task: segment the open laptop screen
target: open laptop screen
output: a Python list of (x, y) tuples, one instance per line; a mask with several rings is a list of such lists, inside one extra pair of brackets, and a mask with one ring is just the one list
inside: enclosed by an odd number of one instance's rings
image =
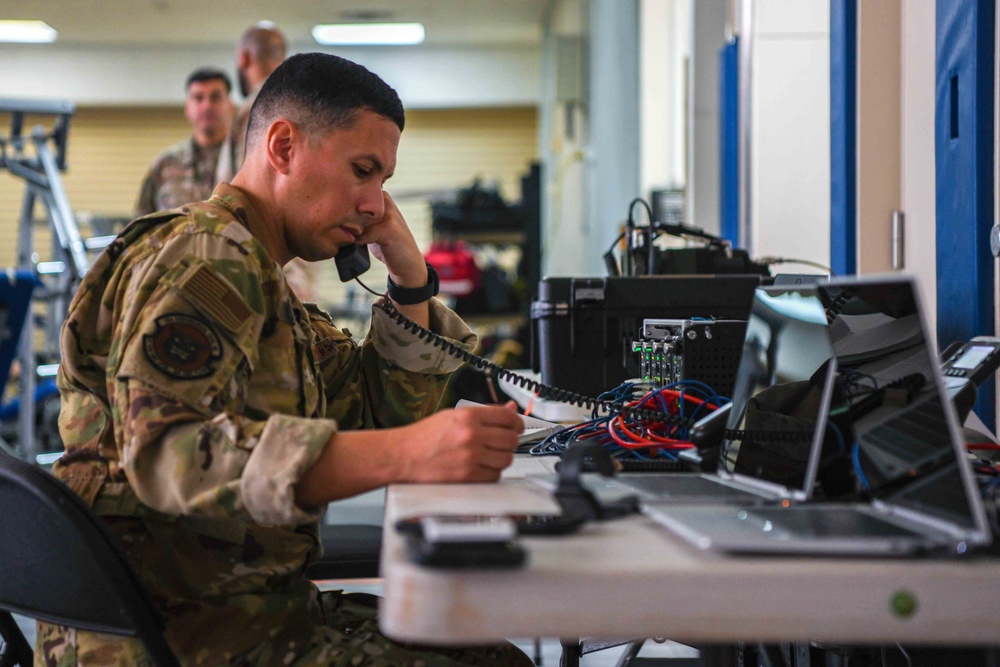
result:
[(859, 490), (897, 506), (935, 515), (940, 518), (971, 529), (976, 525), (969, 499), (971, 480), (964, 479), (955, 458), (962, 455), (964, 447), (949, 420), (937, 377), (939, 370), (925, 331), (912, 281), (884, 279), (841, 286), (819, 287), (827, 315), (831, 340), (838, 362), (841, 404), (831, 406), (830, 421), (850, 444), (853, 473)]
[(743, 351), (720, 463), (723, 469), (808, 492), (811, 481), (809, 467), (811, 450), (821, 416), (825, 413), (824, 389), (832, 355), (823, 307), (814, 285), (797, 288), (757, 288), (751, 308)]

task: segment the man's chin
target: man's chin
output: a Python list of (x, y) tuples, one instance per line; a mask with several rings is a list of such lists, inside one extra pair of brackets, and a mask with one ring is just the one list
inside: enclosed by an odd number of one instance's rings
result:
[(310, 247), (304, 251), (296, 254), (296, 258), (300, 259), (307, 262), (318, 262), (328, 260), (334, 258), (338, 249), (330, 250), (318, 247)]

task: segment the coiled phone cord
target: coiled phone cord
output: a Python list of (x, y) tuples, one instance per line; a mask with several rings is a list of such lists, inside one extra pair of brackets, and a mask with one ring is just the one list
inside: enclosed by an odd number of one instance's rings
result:
[[(592, 410), (603, 410), (612, 415), (618, 414), (635, 420), (651, 420), (680, 424), (688, 422), (679, 416), (663, 412), (625, 406), (608, 401), (594, 398), (541, 383), (513, 372), (466, 350), (447, 339), (429, 330), (414, 322), (401, 313), (389, 299), (385, 298), (378, 306), (397, 324), (420, 339), (456, 358), (461, 359), (475, 369), (511, 383), (532, 393), (542, 399), (559, 401)], [(363, 287), (376, 294), (362, 283)]]

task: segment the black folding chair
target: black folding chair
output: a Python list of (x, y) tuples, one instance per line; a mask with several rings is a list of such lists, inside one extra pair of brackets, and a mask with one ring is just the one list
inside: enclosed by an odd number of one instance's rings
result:
[(0, 657), (0, 665), (32, 665), (32, 651), (10, 613), (84, 630), (137, 638), (142, 642), (154, 664), (160, 667), (175, 667), (180, 664), (163, 635), (165, 625), (146, 590), (128, 561), (117, 539), (108, 532), (100, 519), (68, 488), (45, 471), (0, 451), (0, 573), (0, 631), (5, 641), (4, 653)]

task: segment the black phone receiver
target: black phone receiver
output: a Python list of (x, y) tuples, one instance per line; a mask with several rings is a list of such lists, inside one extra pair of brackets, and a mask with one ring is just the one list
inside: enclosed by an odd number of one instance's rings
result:
[(336, 264), (340, 280), (343, 282), (348, 282), (367, 271), (370, 267), (370, 257), (367, 245), (352, 245), (342, 246), (334, 258)]

